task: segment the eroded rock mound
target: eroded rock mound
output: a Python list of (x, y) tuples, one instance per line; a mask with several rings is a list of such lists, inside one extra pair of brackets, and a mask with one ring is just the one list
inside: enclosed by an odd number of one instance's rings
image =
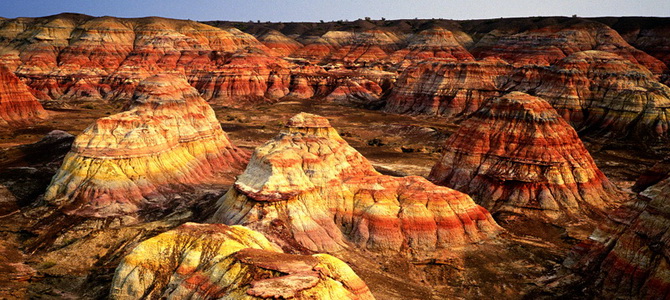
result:
[(112, 285), (111, 299), (166, 298), (188, 298), (217, 299), (225, 296), (226, 299), (265, 299), (269, 298), (296, 299), (374, 299), (367, 286), (343, 261), (326, 254), (304, 255), (284, 254), (280, 248), (270, 242), (261, 234), (241, 226), (229, 226), (218, 224), (205, 224), (187, 223), (173, 230), (164, 233), (140, 243), (130, 254), (125, 257), (117, 269)]
[(466, 195), (448, 188), (436, 186), (416, 175), (400, 178), (382, 175), (375, 171), (369, 161), (342, 139), (325, 118), (301, 112), (289, 120), (284, 131), (255, 151), (247, 168), (224, 197), (219, 200), (219, 209), (209, 221), (228, 224), (243, 224), (267, 233), (276, 240), (295, 240), (300, 246), (317, 251), (335, 251), (341, 249), (349, 242), (363, 248), (384, 253), (407, 251), (418, 256), (425, 254), (433, 257), (436, 251), (449, 251), (449, 246), (473, 243), (495, 235), (501, 230), (487, 211), (476, 204)]
[(514, 76), (515, 90), (530, 91), (548, 101), (561, 115), (578, 129), (596, 133), (618, 136), (628, 136), (641, 139), (667, 139), (670, 126), (669, 112), (670, 106), (670, 88), (656, 81), (654, 75), (643, 66), (631, 62), (617, 55), (601, 51), (583, 51), (571, 55), (545, 70), (521, 69)]
[(574, 248), (564, 265), (571, 269), (577, 274), (584, 276), (585, 280), (579, 280), (580, 284), (586, 286), (591, 293), (603, 298), (652, 299), (667, 299), (670, 294), (670, 255), (668, 251), (670, 245), (670, 169), (665, 169), (663, 179), (645, 188), (641, 183), (638, 187), (645, 189), (638, 194), (638, 199), (634, 204), (621, 208), (610, 216), (610, 221), (594, 231), (589, 238)]
[(538, 65), (549, 65), (573, 53), (589, 50), (598, 50), (605, 51), (619, 55), (630, 61), (643, 65), (657, 74), (662, 73), (666, 68), (664, 63), (648, 54), (633, 47), (629, 44), (613, 29), (601, 23), (588, 21), (575, 23), (568, 22), (564, 24), (546, 26), (510, 35), (501, 34), (502, 32), (494, 30), (480, 40), (473, 50), (476, 57), (496, 56), (519, 65), (533, 64)]
[(418, 32), (407, 39), (407, 46), (402, 49), (395, 52), (392, 56), (392, 60), (399, 62), (406, 60), (455, 60), (459, 61), (470, 60), (474, 60), (474, 58), (456, 39), (454, 35), (451, 31), (437, 27)]
[(133, 213), (146, 208), (163, 209), (171, 205), (168, 200), (170, 194), (204, 184), (211, 184), (231, 177), (230, 173), (242, 168), (249, 155), (232, 145), (221, 128), (211, 108), (183, 78), (167, 75), (158, 75), (145, 80), (138, 87), (133, 98), (133, 105), (129, 111), (100, 119), (78, 136), (64, 162), (45, 194), (45, 199), (53, 204), (62, 206), (65, 211), (81, 215), (101, 217)]
[(30, 92), (28, 87), (11, 72), (7, 67), (0, 65), (0, 127), (24, 126), (33, 124), (42, 119), (48, 117), (47, 113), (42, 106)]
[(549, 104), (540, 98), (519, 92), (513, 92), (502, 97), (489, 101), (462, 124), (461, 128), (448, 139), (444, 148), (445, 154), (433, 168), (429, 177), (435, 183), (447, 186), (472, 195), (475, 200), (493, 213), (543, 220), (556, 225), (579, 221), (599, 214), (617, 199), (617, 190), (597, 167), (572, 127), (563, 120)]
[(484, 101), (493, 97), (500, 96), (508, 75), (512, 72), (513, 67), (503, 61), (495, 59), (486, 59), (481, 61), (459, 62), (445, 62), (427, 61), (415, 63), (407, 68), (400, 76), (391, 92), (384, 109), (388, 112), (414, 114), (424, 114), (450, 117), (469, 114), (477, 110)]

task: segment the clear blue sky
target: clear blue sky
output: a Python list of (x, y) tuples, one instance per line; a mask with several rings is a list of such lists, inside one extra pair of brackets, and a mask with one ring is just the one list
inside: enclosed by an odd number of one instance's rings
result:
[(46, 16), (63, 12), (75, 12), (98, 16), (107, 15), (121, 17), (159, 16), (180, 19), (249, 21), (247, 20), (280, 21), (354, 20), (368, 16), (377, 19), (384, 17), (388, 19), (416, 18), (474, 19), (503, 17), (544, 16), (569, 16), (575, 14), (582, 16), (663, 16), (670, 17), (670, 0), (519, 0), (376, 0), (372, 1), (358, 0), (282, 0), (115, 0), (0, 0), (0, 16), (9, 18)]

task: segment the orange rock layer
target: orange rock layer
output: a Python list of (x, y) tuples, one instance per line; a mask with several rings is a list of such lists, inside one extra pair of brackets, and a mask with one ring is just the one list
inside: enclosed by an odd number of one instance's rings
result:
[(555, 224), (565, 224), (581, 221), (600, 214), (618, 198), (616, 189), (598, 169), (573, 128), (566, 123), (546, 101), (517, 91), (502, 97), (489, 101), (461, 125), (460, 129), (448, 139), (444, 148), (445, 154), (431, 171), (429, 178), (435, 183), (456, 189), (472, 196), (475, 201), (494, 213), (536, 219)]
[(116, 271), (112, 285), (111, 299), (167, 298), (176, 299), (269, 299), (374, 299), (367, 286), (351, 269), (347, 264), (336, 258), (326, 254), (304, 255), (284, 254), (282, 250), (270, 242), (261, 234), (241, 226), (229, 226), (218, 224), (205, 224), (187, 223), (179, 227), (142, 242), (122, 260)]
[(400, 76), (391, 92), (384, 109), (388, 112), (414, 114), (424, 114), (451, 117), (462, 115), (467, 115), (477, 110), (485, 100), (500, 95), (509, 74), (514, 68), (501, 60), (489, 59), (480, 61), (460, 62), (441, 62), (431, 61), (419, 62), (408, 67)]
[(147, 209), (163, 209), (179, 203), (169, 203), (173, 193), (190, 189), (195, 186), (219, 182), (225, 179), (224, 173), (230, 173), (242, 168), (249, 156), (231, 144), (218, 122), (211, 108), (183, 78), (165, 75), (158, 75), (140, 82), (133, 98), (133, 105), (129, 111), (98, 120), (77, 137), (70, 152), (52, 181), (45, 195), (45, 200), (62, 207), (66, 212), (89, 216), (102, 217), (133, 213)]
[(668, 299), (670, 294), (670, 237), (670, 170), (666, 168), (659, 181), (648, 186), (637, 184), (643, 191), (639, 193), (637, 202), (622, 208), (610, 216), (610, 221), (594, 231), (589, 238), (574, 248), (564, 265), (584, 277), (583, 284), (600, 298), (635, 299)]
[(303, 247), (316, 251), (337, 251), (349, 242), (363, 248), (384, 253), (406, 252), (419, 256), (434, 256), (454, 245), (462, 245), (482, 240), (497, 234), (500, 228), (485, 209), (477, 205), (466, 195), (448, 188), (436, 186), (421, 177), (413, 176), (399, 178), (378, 174), (368, 160), (345, 142), (323, 117), (302, 113), (289, 120), (285, 131), (256, 150), (247, 168), (224, 197), (219, 200), (217, 211), (209, 222), (246, 225), (267, 233), (283, 232), (276, 239), (289, 237)]
[(657, 74), (661, 73), (667, 68), (663, 62), (631, 46), (613, 29), (601, 23), (585, 21), (573, 24), (567, 23), (553, 26), (549, 26), (533, 29), (510, 35), (495, 36), (495, 30), (483, 37), (473, 50), (476, 57), (481, 58), (491, 56), (496, 56), (517, 65), (550, 65), (571, 54), (582, 51), (591, 50), (597, 50), (606, 51), (621, 56), (630, 61), (643, 65)]
[[(27, 81), (28, 85), (37, 91), (53, 99), (92, 99), (128, 100), (138, 82), (147, 77), (160, 73), (171, 72), (185, 75), (191, 80), (198, 80), (199, 91), (208, 100), (213, 96), (216, 100), (221, 95), (229, 96), (223, 90), (235, 88), (235, 94), (243, 97), (276, 96), (275, 88), (284, 89), (288, 87), (279, 87), (275, 75), (287, 62), (273, 56), (274, 52), (250, 35), (233, 28), (221, 29), (191, 21), (173, 20), (153, 17), (137, 19), (124, 19), (109, 17), (96, 18), (82, 15), (63, 14), (42, 18), (9, 20), (0, 25), (0, 37), (6, 41), (0, 48), (4, 60), (16, 65), (16, 73)], [(203, 85), (202, 78), (206, 78), (212, 83)], [(244, 64), (238, 72), (229, 73)], [(238, 79), (228, 79), (231, 75)]]
[(548, 101), (561, 115), (578, 129), (596, 133), (620, 136), (629, 136), (641, 139), (667, 139), (670, 126), (670, 88), (656, 81), (654, 75), (644, 67), (633, 63), (614, 54), (600, 51), (585, 51), (573, 54), (563, 59), (547, 69), (521, 69), (514, 76), (515, 90), (528, 90)]
[(0, 127), (11, 127), (31, 125), (47, 117), (47, 113), (42, 106), (30, 92), (28, 87), (7, 68), (0, 65)]

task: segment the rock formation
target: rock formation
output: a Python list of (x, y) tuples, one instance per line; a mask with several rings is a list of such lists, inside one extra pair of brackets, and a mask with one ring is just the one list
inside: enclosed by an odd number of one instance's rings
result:
[[(205, 97), (225, 94), (220, 86), (224, 86), (231, 81), (228, 77), (239, 76), (237, 82), (248, 81), (247, 85), (236, 90), (232, 96), (253, 97), (276, 96), (275, 90), (278, 81), (275, 76), (286, 62), (273, 56), (274, 52), (250, 35), (233, 28), (220, 29), (196, 22), (158, 18), (123, 19), (111, 17), (94, 18), (89, 16), (72, 14), (62, 14), (43, 18), (6, 20), (0, 26), (0, 37), (4, 38), (0, 46), (0, 54), (5, 62), (15, 66), (17, 75), (26, 80), (27, 84), (41, 94), (53, 99), (102, 100), (128, 100), (139, 81), (152, 75), (168, 72), (186, 75)], [(251, 64), (260, 72), (252, 72), (248, 66), (240, 69), (238, 74), (229, 74), (240, 65), (240, 57), (244, 57), (245, 64)], [(205, 85), (204, 80), (212, 81)]]
[(651, 168), (647, 170), (642, 174), (640, 175), (632, 189), (637, 192), (641, 192), (648, 187), (658, 183), (663, 180), (667, 179), (670, 175), (670, 157), (666, 157), (665, 159), (657, 163)]
[(431, 59), (463, 61), (468, 60), (474, 60), (474, 57), (457, 41), (452, 32), (439, 27), (421, 31), (414, 35), (408, 38), (407, 46), (393, 53), (392, 58), (395, 62), (400, 62), (404, 60), (429, 60)]
[(586, 51), (574, 53), (547, 69), (520, 69), (511, 81), (514, 90), (529, 91), (546, 100), (567, 120), (577, 129), (599, 134), (606, 134), (616, 136), (627, 136), (640, 139), (667, 139), (670, 126), (669, 110), (670, 106), (670, 88), (656, 81), (653, 74), (643, 66), (633, 63), (614, 54), (600, 51)]
[(587, 287), (589, 292), (601, 298), (655, 299), (667, 299), (670, 294), (670, 255), (668, 251), (670, 243), (670, 173), (666, 161), (656, 166), (652, 172), (657, 173), (662, 166), (666, 167), (658, 181), (638, 182), (637, 187), (643, 191), (639, 193), (636, 203), (622, 208), (610, 215), (610, 221), (594, 231), (589, 238), (574, 248), (564, 265), (583, 277), (579, 284)]
[(570, 22), (533, 29), (510, 35), (505, 35), (495, 38), (484, 37), (472, 50), (476, 57), (481, 58), (489, 56), (495, 56), (518, 65), (534, 64), (539, 65), (549, 65), (573, 53), (588, 50), (600, 50), (616, 54), (630, 61), (643, 65), (656, 74), (662, 73), (666, 68), (665, 64), (657, 59), (631, 46), (614, 30), (602, 23), (585, 21), (576, 23)]
[(146, 209), (163, 209), (179, 203), (169, 203), (171, 193), (223, 180), (223, 173), (229, 173), (241, 169), (248, 157), (246, 153), (233, 146), (221, 128), (211, 108), (184, 79), (167, 75), (158, 75), (140, 82), (133, 98), (133, 105), (129, 111), (99, 119), (78, 136), (60, 169), (54, 177), (45, 195), (45, 199), (51, 203), (62, 207), (65, 211), (80, 215), (102, 217), (133, 213)]
[(30, 92), (27, 86), (11, 72), (8, 68), (0, 65), (0, 127), (11, 127), (31, 125), (47, 117), (47, 113), (42, 106)]
[(303, 47), (303, 45), (296, 41), (284, 35), (280, 32), (275, 30), (269, 30), (264, 33), (258, 36), (257, 35), (258, 40), (266, 46), (274, 51), (278, 54), (282, 56), (288, 56), (297, 50)]
[(401, 74), (391, 92), (384, 109), (388, 112), (414, 114), (424, 114), (450, 117), (469, 114), (477, 110), (484, 101), (490, 98), (501, 95), (502, 88), (513, 69), (511, 65), (497, 59), (486, 59), (481, 61), (455, 62), (421, 61), (410, 66)]
[(270, 242), (261, 234), (241, 226), (229, 226), (218, 224), (205, 224), (188, 223), (140, 243), (130, 254), (125, 257), (117, 269), (112, 285), (111, 299), (166, 298), (192, 298), (211, 299), (224, 297), (228, 299), (264, 299), (271, 298), (294, 299), (374, 299), (367, 286), (343, 261), (326, 254), (304, 255), (284, 254), (282, 250)]
[(567, 124), (548, 103), (541, 99), (519, 92), (514, 92), (489, 101), (462, 123), (461, 128), (447, 140), (444, 148), (445, 154), (431, 171), (429, 178), (435, 183), (453, 188), (468, 194), (493, 213), (506, 216), (537, 219), (554, 224), (564, 224), (581, 221), (601, 213), (617, 198), (617, 190), (597, 167), (572, 127)]
[(301, 247), (316, 251), (337, 251), (349, 242), (366, 249), (383, 253), (408, 252), (419, 257), (440, 255), (434, 251), (449, 251), (450, 246), (473, 243), (495, 235), (501, 230), (487, 211), (473, 202), (468, 196), (448, 188), (436, 186), (417, 176), (398, 178), (379, 174), (361, 154), (345, 142), (323, 117), (301, 113), (288, 120), (285, 131), (256, 150), (247, 168), (224, 197), (219, 200), (219, 208), (209, 222), (231, 224), (243, 224), (264, 232), (277, 241), (295, 240)]

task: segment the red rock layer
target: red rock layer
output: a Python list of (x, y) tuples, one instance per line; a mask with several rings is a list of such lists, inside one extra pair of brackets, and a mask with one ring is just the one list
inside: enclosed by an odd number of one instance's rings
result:
[(217, 212), (209, 221), (228, 224), (243, 224), (271, 234), (282, 232), (276, 239), (287, 243), (287, 237), (312, 251), (337, 251), (349, 242), (363, 248), (384, 253), (407, 252), (417, 256), (437, 256), (439, 251), (449, 251), (449, 247), (476, 242), (497, 234), (500, 229), (487, 211), (473, 202), (468, 196), (448, 188), (436, 186), (421, 177), (414, 176), (399, 178), (382, 175), (376, 172), (368, 160), (343, 140), (325, 118), (301, 112), (288, 121), (285, 131), (256, 150), (247, 168), (224, 197), (219, 200)]
[(338, 31), (329, 31), (319, 37), (309, 37), (298, 40), (306, 46), (292, 54), (292, 56), (306, 58), (314, 62), (341, 64), (352, 66), (358, 66), (375, 65), (381, 60), (387, 59), (389, 55), (398, 50), (404, 38), (405, 37), (389, 31), (377, 30), (369, 30), (360, 32)]
[[(27, 81), (28, 85), (37, 91), (54, 99), (98, 99), (128, 100), (139, 81), (151, 75), (168, 72), (185, 75), (190, 79), (211, 78), (215, 81), (228, 81), (230, 70), (235, 68), (242, 56), (259, 71), (252, 73), (247, 65), (240, 70), (238, 86), (245, 80), (250, 82), (235, 92), (243, 97), (274, 96), (277, 68), (283, 68), (286, 62), (273, 56), (274, 52), (262, 44), (252, 36), (235, 29), (221, 29), (195, 22), (157, 18), (123, 19), (108, 17), (95, 18), (81, 15), (62, 14), (44, 18), (7, 20), (0, 27), (0, 34), (7, 40), (0, 48), (4, 61), (16, 65), (16, 73)], [(200, 93), (219, 95), (220, 91), (201, 89)], [(211, 85), (198, 84), (202, 87), (219, 86), (215, 83)]]
[(486, 59), (481, 61), (459, 62), (446, 62), (428, 61), (415, 63), (409, 67), (400, 75), (393, 88), (384, 109), (389, 112), (415, 114), (425, 114), (449, 117), (473, 113), (486, 99), (501, 95), (502, 87), (506, 82), (507, 77), (513, 70), (512, 66), (502, 61), (493, 59)]
[(521, 69), (512, 79), (516, 90), (530, 91), (551, 103), (554, 108), (577, 129), (618, 136), (630, 136), (640, 138), (662, 139), (667, 138), (670, 125), (670, 88), (655, 80), (653, 74), (641, 65), (635, 64), (616, 55), (600, 51), (585, 51), (572, 54), (548, 69)]
[(614, 30), (603, 24), (595, 22), (584, 22), (575, 24), (547, 26), (499, 38), (491, 45), (491, 39), (483, 38), (473, 51), (476, 57), (480, 58), (490, 56), (495, 56), (514, 63), (516, 65), (534, 64), (539, 65), (549, 65), (573, 53), (588, 50), (598, 50), (605, 51), (619, 55), (630, 61), (643, 65), (656, 74), (662, 73), (666, 68), (665, 64), (657, 59), (631, 46)]
[(286, 36), (280, 32), (275, 30), (268, 30), (268, 31), (258, 36), (257, 35), (257, 39), (266, 46), (271, 49), (276, 53), (281, 56), (288, 56), (297, 50), (303, 47), (303, 45), (295, 40), (290, 38)]
[(454, 60), (459, 61), (474, 60), (474, 57), (457, 41), (452, 32), (438, 27), (431, 29), (421, 31), (407, 39), (407, 46), (402, 49), (395, 52), (391, 58), (394, 62), (400, 62), (404, 60)]
[(221, 66), (214, 70), (209, 70), (205, 67), (201, 70), (193, 69), (189, 74), (189, 81), (202, 95), (209, 102), (231, 105), (237, 105), (252, 101), (273, 101), (289, 94), (289, 86), (291, 78), (287, 62), (278, 58), (256, 53), (238, 53), (222, 62)]
[(183, 78), (165, 75), (158, 75), (142, 81), (135, 92), (133, 105), (129, 111), (100, 119), (78, 136), (43, 198), (51, 203), (60, 206), (67, 213), (88, 216), (103, 217), (134, 213), (148, 209), (164, 209), (178, 204), (170, 201), (174, 193), (191, 189), (196, 186), (216, 183), (226, 179), (225, 173), (238, 171), (246, 162), (248, 155), (231, 144), (218, 122), (211, 108)]
[(666, 157), (665, 159), (661, 161), (656, 164), (651, 168), (644, 172), (638, 179), (633, 187), (633, 190), (639, 192), (643, 191), (644, 189), (670, 177), (670, 157)]
[(7, 127), (24, 126), (32, 124), (47, 117), (47, 113), (38, 101), (30, 92), (27, 86), (8, 69), (4, 66), (0, 65), (0, 127)]
[(611, 221), (595, 230), (589, 238), (574, 248), (575, 249), (563, 264), (585, 278), (580, 282), (599, 298), (628, 299), (670, 299), (670, 291), (670, 218), (670, 169), (664, 169), (664, 178), (650, 186), (637, 185), (643, 190), (634, 204), (622, 208), (610, 216)]
[(432, 169), (429, 177), (433, 182), (450, 187), (471, 195), (479, 203), (493, 213), (536, 219), (554, 224), (566, 224), (585, 220), (590, 216), (597, 215), (607, 208), (618, 198), (616, 189), (597, 167), (572, 127), (565, 122), (548, 103), (539, 98), (518, 92), (513, 92), (502, 97), (490, 100), (461, 125), (460, 129), (447, 140), (442, 158)]
[(282, 250), (270, 242), (261, 234), (241, 226), (229, 226), (218, 224), (205, 224), (187, 223), (177, 228), (142, 242), (122, 260), (116, 271), (111, 290), (111, 299), (167, 298), (175, 299), (374, 299), (367, 286), (351, 269), (347, 264), (336, 258), (326, 254), (304, 255), (284, 254)]

